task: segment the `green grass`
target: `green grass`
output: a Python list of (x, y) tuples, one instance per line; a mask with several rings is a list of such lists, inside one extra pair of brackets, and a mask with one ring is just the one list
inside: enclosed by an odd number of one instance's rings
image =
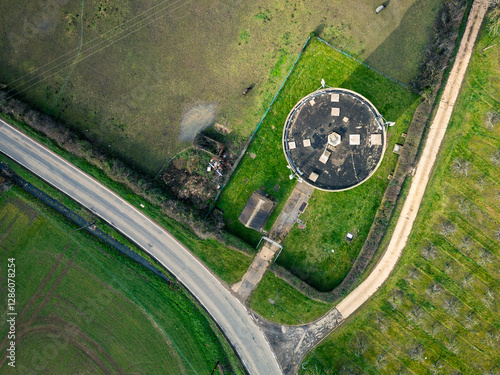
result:
[[(388, 182), (387, 178), (397, 164), (397, 156), (391, 152), (395, 142), (402, 143), (401, 133), (406, 132), (418, 102), (418, 97), (402, 87), (314, 38), (310, 42), (263, 122), (247, 152), (219, 199), (218, 206), (223, 210), (228, 229), (255, 246), (260, 238), (259, 232), (246, 228), (237, 220), (251, 194), (256, 190), (262, 188), (277, 201), (277, 205), (265, 228), (270, 230), (297, 181), (288, 179), (289, 172), (281, 144), (283, 124), (291, 108), (304, 96), (318, 88), (321, 78), (325, 79), (328, 85), (350, 89), (360, 93), (370, 100), (386, 118), (396, 122), (396, 126), (390, 129), (387, 150), (382, 165), (371, 179), (355, 189), (338, 193), (314, 192), (307, 209), (301, 219), (307, 222), (306, 230), (293, 229), (283, 244), (284, 248), (278, 262), (318, 289), (324, 291), (330, 290), (341, 282), (351, 267), (366, 237)], [(357, 238), (349, 244), (345, 241), (346, 232), (354, 232)], [(274, 191), (275, 184), (280, 186), (278, 192)], [(249, 157), (250, 153), (256, 154), (255, 158)]]
[[(403, 0), (393, 3), (378, 16), (374, 11), (377, 5), (373, 0), (364, 0), (353, 4), (337, 0), (329, 2), (314, 0), (308, 2), (273, 0), (242, 1), (204, 0), (193, 2), (163, 3), (159, 0), (144, 2), (125, 0), (115, 3), (93, 0), (77, 0), (57, 1), (50, 6), (26, 0), (0, 3), (0, 81), (21, 92), (21, 96), (36, 107), (48, 112), (53, 106), (52, 115), (95, 143), (102, 146), (129, 163), (154, 176), (168, 158), (189, 144), (178, 139), (184, 114), (198, 104), (216, 104), (215, 121), (226, 124), (232, 131), (231, 138), (242, 143), (252, 132), (291, 65), (307, 35), (314, 30), (323, 30), (322, 35), (337, 46), (369, 62), (383, 72), (406, 83), (415, 77), (421, 57), (420, 53), (427, 42), (441, 0)], [(83, 45), (81, 53), (67, 84), (66, 80), (80, 43), (80, 8), (83, 4)], [(31, 76), (24, 76), (42, 67), (45, 79), (32, 87), (39, 79), (29, 82)], [(241, 90), (253, 84), (254, 88), (249, 95), (243, 96)], [(50, 63), (65, 53), (64, 58)], [(131, 28), (139, 19), (144, 21)]]
[(311, 321), (325, 314), (331, 307), (329, 304), (312, 300), (305, 296), (280, 278), (276, 276), (271, 272), (267, 272), (253, 293), (249, 302), (250, 307), (259, 314), (267, 319), (280, 324), (299, 325)]
[[(147, 203), (123, 184), (110, 179), (105, 172), (90, 164), (83, 159), (70, 154), (46, 138), (41, 136), (24, 124), (13, 120), (10, 116), (0, 116), (8, 122), (18, 127), (37, 140), (99, 181), (132, 204), (169, 231), (199, 258), (219, 277), (228, 284), (232, 284), (240, 280), (251, 263), (249, 256), (229, 248), (215, 239), (203, 239), (198, 237), (189, 227), (170, 218), (163, 213), (160, 207)], [(102, 229), (122, 242), (125, 238), (98, 219), (88, 211), (66, 196), (62, 194), (4, 156), (0, 155), (0, 160), (9, 165), (15, 172), (38, 188), (52, 196), (82, 216), (92, 220), (96, 219)], [(226, 241), (228, 245), (239, 240), (227, 234)], [(144, 209), (139, 205), (145, 204)], [(235, 247), (242, 247), (238, 243)]]
[[(425, 374), (430, 372), (448, 374), (452, 373), (475, 374), (499, 371), (500, 357), (498, 349), (500, 322), (499, 306), (500, 284), (500, 251), (498, 231), (500, 231), (500, 173), (493, 157), (500, 147), (500, 124), (490, 131), (484, 126), (487, 112), (500, 110), (500, 87), (499, 48), (494, 48), (481, 52), (486, 45), (500, 42), (498, 37), (492, 42), (483, 30), (474, 54), (434, 172), (409, 242), (396, 269), (383, 287), (357, 314), (336, 330), (303, 360), (306, 370), (300, 370), (300, 374), (363, 373), (374, 374), (399, 372)], [(457, 160), (470, 162), (467, 174), (457, 169)]]
[[(6, 270), (7, 258), (15, 258), (16, 272), (16, 369), (10, 368), (5, 361), (0, 371), (4, 374), (19, 373), (72, 373), (89, 372), (94, 374), (132, 372), (167, 374), (187, 374), (210, 373), (217, 361), (222, 361), (218, 373), (245, 373), (234, 353), (205, 313), (185, 290), (177, 284), (167, 285), (165, 281), (105, 245), (97, 243), (91, 235), (81, 231), (75, 232), (74, 226), (18, 188), (14, 188), (0, 196), (0, 246), (2, 250), (1, 269)], [(5, 338), (8, 328), (5, 318), (0, 325), (0, 332)], [(0, 283), (7, 286), (7, 272), (1, 272)], [(2, 287), (2, 300), (7, 301), (7, 289)]]

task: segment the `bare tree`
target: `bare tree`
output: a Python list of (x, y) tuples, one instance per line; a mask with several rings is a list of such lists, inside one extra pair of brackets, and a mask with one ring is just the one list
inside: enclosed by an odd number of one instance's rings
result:
[(421, 253), (424, 258), (428, 261), (435, 258), (437, 254), (438, 250), (431, 242), (431, 244), (424, 248)]
[(497, 343), (498, 339), (498, 335), (494, 329), (490, 329), (492, 330), (486, 332), (485, 337), (485, 343), (489, 346), (495, 347)]
[(429, 287), (426, 291), (426, 293), (430, 295), (437, 296), (441, 294), (443, 290), (443, 288), (441, 284), (435, 281), (432, 281)]
[(463, 197), (459, 197), (458, 200), (457, 207), (458, 205), (458, 210), (461, 214), (465, 214), (469, 213), (471, 208), (471, 204), (469, 200)]
[(453, 273), (455, 269), (453, 263), (450, 261), (446, 261), (444, 265), (444, 272), (448, 275), (449, 275)]
[(440, 332), (441, 328), (441, 324), (437, 321), (435, 321), (429, 328), (430, 333), (433, 337), (438, 333)]
[(470, 274), (465, 275), (462, 279), (462, 284), (464, 288), (470, 287), (472, 284), (474, 280), (474, 279), (473, 275), (469, 273)]
[(422, 361), (425, 350), (422, 344), (420, 343), (415, 343), (415, 344), (411, 346), (408, 353), (409, 357), (413, 359), (414, 360)]
[(355, 355), (358, 356), (362, 355), (367, 349), (368, 347), (368, 340), (366, 335), (361, 332), (358, 332), (352, 341), (352, 349)]
[(440, 359), (438, 359), (438, 360), (430, 364), (429, 369), (432, 374), (439, 374), (444, 367), (444, 365)]
[(485, 266), (487, 263), (491, 263), (492, 261), (492, 254), (488, 251), (485, 249), (481, 249), (479, 252), (479, 258), (478, 262), (481, 266)]
[(381, 313), (377, 313), (374, 320), (375, 320), (375, 322), (381, 331), (385, 333), (386, 332), (388, 327), (388, 323), (386, 319), (384, 314), (380, 312)]
[(444, 300), (442, 305), (445, 310), (450, 314), (454, 316), (458, 315), (458, 311), (460, 304), (459, 299), (454, 296), (451, 297)]
[(389, 301), (394, 309), (396, 309), (402, 304), (404, 297), (404, 292), (399, 289), (396, 289), (392, 294), (392, 295), (389, 299)]
[(473, 312), (464, 317), (464, 326), (469, 330), (471, 330), (474, 326), (478, 324), (474, 313)]
[(470, 254), (471, 248), (473, 244), (473, 242), (470, 236), (464, 236), (459, 246), (460, 248), (464, 250), (465, 254)]
[(497, 150), (490, 158), (490, 160), (494, 166), (499, 166), (500, 164), (500, 150)]
[(424, 311), (421, 307), (417, 305), (413, 305), (408, 312), (407, 315), (410, 320), (417, 324), (421, 323), (422, 319), (424, 315)]
[(500, 121), (500, 114), (497, 112), (495, 112), (489, 111), (486, 115), (485, 123), (484, 123), (487, 130), (492, 131), (494, 130), (497, 125)]
[(457, 229), (455, 224), (450, 221), (443, 221), (440, 226), (439, 231), (443, 236), (448, 236), (453, 234), (456, 230)]
[(413, 268), (408, 271), (407, 279), (406, 277), (406, 279), (410, 285), (413, 285), (413, 282), (419, 279), (419, 271), (415, 268)]
[(485, 305), (485, 306), (489, 308), (494, 303), (495, 299), (494, 293), (492, 289), (488, 289), (484, 294), (482, 299), (481, 300)]
[(386, 354), (383, 352), (377, 356), (375, 360), (375, 364), (374, 364), (377, 369), (384, 369), (386, 366), (387, 362), (386, 358)]
[(485, 176), (480, 176), (482, 177), (478, 177), (476, 181), (477, 187), (482, 191), (483, 191), (486, 185), (486, 181), (484, 177)]
[(456, 336), (451, 336), (453, 337), (449, 337), (446, 339), (444, 344), (447, 349), (451, 352), (455, 354), (456, 354), (460, 351), (460, 347), (458, 339), (457, 340)]
[(465, 160), (461, 159), (456, 159), (452, 165), (452, 172), (456, 174), (456, 175), (468, 177), (469, 173), (469, 169), (471, 165), (471, 163)]

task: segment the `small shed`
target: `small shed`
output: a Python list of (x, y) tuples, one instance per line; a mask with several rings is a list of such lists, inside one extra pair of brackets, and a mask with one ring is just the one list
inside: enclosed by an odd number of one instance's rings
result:
[(242, 212), (239, 217), (239, 221), (246, 227), (260, 231), (264, 226), (275, 207), (275, 203), (270, 199), (264, 196), (258, 192), (254, 192), (251, 196)]

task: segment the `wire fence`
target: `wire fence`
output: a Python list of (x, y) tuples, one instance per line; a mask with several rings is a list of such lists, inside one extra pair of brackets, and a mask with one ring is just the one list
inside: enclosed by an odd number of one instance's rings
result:
[(350, 58), (368, 68), (385, 77), (409, 90), (410, 88), (406, 85), (402, 83), (397, 80), (390, 77), (376, 69), (370, 66), (354, 57), (339, 49), (333, 46), (333, 45), (326, 41), (318, 37), (317, 38), (317, 39), (330, 47), (335, 50)]

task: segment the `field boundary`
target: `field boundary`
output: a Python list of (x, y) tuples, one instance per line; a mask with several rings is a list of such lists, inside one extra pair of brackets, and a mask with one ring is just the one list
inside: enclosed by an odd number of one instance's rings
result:
[(308, 44), (312, 36), (309, 36), (300, 51), (294, 62), (287, 75), (280, 86), (255, 129), (246, 142), (238, 158), (232, 168), (224, 184), (219, 190), (217, 195), (213, 202), (211, 207), (208, 211), (207, 216), (208, 216), (215, 206), (217, 202), (220, 195), (230, 180), (232, 176), (252, 141), (256, 133), (259, 129), (261, 125), (282, 89), (299, 60)]
[(390, 77), (376, 69), (370, 66), (354, 57), (339, 49), (334, 46), (320, 37), (316, 36), (317, 39), (330, 47), (338, 52), (339, 52), (348, 57), (359, 63), (372, 70), (381, 75), (398, 84), (409, 90), (410, 88), (406, 85), (402, 83), (397, 80)]

